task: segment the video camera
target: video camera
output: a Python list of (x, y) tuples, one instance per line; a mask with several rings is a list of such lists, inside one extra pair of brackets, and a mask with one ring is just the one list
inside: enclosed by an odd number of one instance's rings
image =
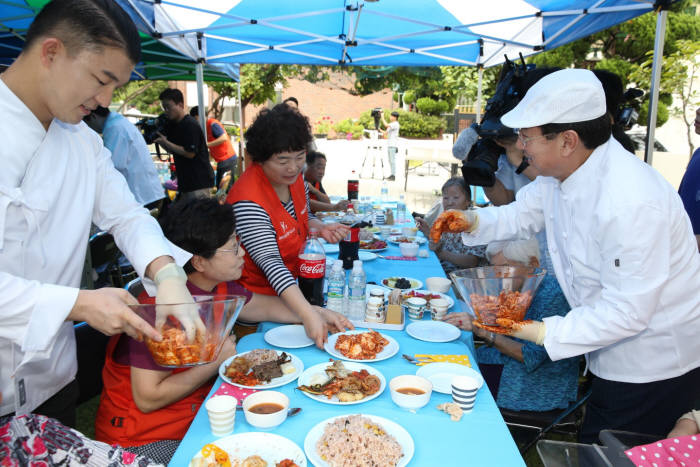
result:
[[(466, 130), (466, 134), (459, 138), (464, 138), (468, 149), (465, 154), (455, 154), (456, 158), (466, 159), (461, 168), (463, 176), (469, 185), (484, 186), (489, 187), (495, 184), (495, 173), (498, 168), (498, 160), (504, 150), (494, 141), (498, 138), (517, 136), (516, 130), (505, 126), (501, 123), (500, 118), (515, 107), (524, 96), (527, 90), (540, 76), (533, 76), (544, 74), (535, 72), (535, 65), (526, 65), (521, 54), (521, 64), (517, 65), (509, 60), (507, 56), (504, 63), (495, 93), (487, 102), (481, 124), (474, 124)], [(515, 172), (520, 173), (528, 166), (525, 159)]]
[(375, 130), (379, 130), (380, 125), (380, 121), (382, 118), (383, 111), (382, 108), (375, 108), (371, 110), (371, 116), (372, 116), (374, 120)]
[(641, 104), (641, 99), (644, 95), (644, 91), (636, 88), (628, 88), (623, 95), (623, 103), (618, 112), (614, 117), (614, 123), (622, 127), (626, 131), (631, 129), (637, 122), (639, 115), (638, 111), (639, 111)]
[(158, 133), (163, 133), (166, 125), (167, 119), (166, 115), (163, 113), (154, 118), (144, 118), (137, 122), (136, 125), (140, 130), (145, 140), (147, 145), (153, 144), (154, 140), (158, 138)]

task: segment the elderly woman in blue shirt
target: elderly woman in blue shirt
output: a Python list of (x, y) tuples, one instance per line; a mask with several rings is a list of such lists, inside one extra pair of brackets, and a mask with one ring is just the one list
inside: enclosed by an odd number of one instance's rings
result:
[[(472, 325), (473, 316), (467, 313), (449, 313), (444, 320), (472, 333), (485, 341), (487, 345), (477, 348), (476, 357), (480, 365), (497, 365), (503, 368), (497, 385), (496, 404), (501, 408), (519, 411), (547, 411), (566, 407), (576, 399), (579, 362), (579, 357), (560, 360), (555, 362), (551, 361), (543, 347), (519, 339), (493, 333)], [(493, 242), (487, 247), (486, 254), (491, 265), (516, 265), (539, 266), (539, 247), (535, 239), (506, 242)], [(557, 315), (566, 315), (570, 309), (566, 299), (555, 278), (550, 275), (546, 275), (536, 292), (524, 319), (541, 321), (545, 317)]]

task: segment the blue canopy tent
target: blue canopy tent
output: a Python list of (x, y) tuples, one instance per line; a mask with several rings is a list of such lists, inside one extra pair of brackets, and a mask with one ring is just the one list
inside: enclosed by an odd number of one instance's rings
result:
[[(654, 132), (658, 91), (658, 74), (663, 47), (663, 34), (667, 12), (661, 7), (669, 1), (633, 0), (504, 0), (489, 3), (458, 0), (306, 0), (298, 2), (281, 0), (117, 0), (132, 17), (141, 31), (164, 42), (185, 55), (208, 64), (225, 63), (276, 63), (354, 66), (389, 65), (412, 66), (460, 65), (486, 67), (502, 64), (505, 55), (515, 57), (520, 53), (527, 56), (571, 42), (656, 9), (660, 10), (655, 53), (656, 64), (652, 84), (649, 131)], [(647, 148), (649, 162), (651, 148)]]

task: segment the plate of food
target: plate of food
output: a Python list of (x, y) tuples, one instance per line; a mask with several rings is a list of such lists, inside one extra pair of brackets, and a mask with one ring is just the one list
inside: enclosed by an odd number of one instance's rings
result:
[(395, 355), (399, 349), (399, 345), (397, 341), (391, 337), (372, 330), (359, 330), (357, 329), (331, 335), (323, 348), (332, 356), (344, 360), (362, 362), (374, 362), (387, 359)]
[(267, 331), (264, 335), (264, 340), (269, 344), (277, 347), (286, 348), (302, 348), (314, 345), (314, 341), (307, 336), (303, 325), (296, 324), (292, 325), (288, 325), (278, 326)]
[[(399, 424), (385, 418), (373, 415), (357, 414), (352, 414), (329, 418), (317, 424), (308, 432), (304, 442), (304, 450), (309, 460), (317, 467), (331, 467), (331, 465), (374, 465), (401, 467), (408, 465), (414, 454), (415, 446), (411, 435)], [(332, 458), (338, 460), (330, 465), (326, 460)]]
[(382, 280), (382, 285), (383, 285), (389, 288), (395, 288), (407, 291), (419, 289), (423, 286), (423, 283), (419, 280), (413, 278), (405, 277), (389, 277)]
[(390, 236), (388, 239), (389, 242), (398, 244), (401, 243), (416, 243), (419, 245), (425, 244), (427, 240), (423, 237), (415, 236), (411, 236), (397, 235), (395, 236)]
[(454, 300), (448, 295), (442, 293), (429, 291), (429, 290), (420, 289), (418, 290), (411, 290), (401, 293), (402, 301), (412, 297), (416, 297), (423, 298), (429, 303), (431, 299), (438, 298), (445, 299), (448, 303), (448, 308), (451, 308), (454, 304)]
[(269, 389), (285, 385), (297, 379), (304, 369), (302, 360), (290, 353), (268, 349), (255, 349), (250, 351), (241, 353), (228, 358), (219, 366), (219, 374), (223, 380), (238, 387), (254, 389)]
[(368, 365), (355, 362), (336, 360), (331, 360), (331, 362), (318, 364), (307, 369), (299, 376), (297, 389), (301, 390), (305, 395), (319, 402), (336, 405), (350, 405), (369, 401), (379, 396), (386, 387), (386, 380), (380, 372)]
[(233, 466), (251, 466), (306, 467), (307, 461), (303, 451), (297, 444), (286, 438), (277, 434), (261, 432), (247, 432), (235, 434), (218, 439), (210, 444), (206, 444), (190, 461), (189, 467), (203, 467), (228, 465)]
[(379, 252), (383, 251), (387, 249), (387, 244), (385, 241), (374, 238), (374, 239), (366, 241), (360, 241), (359, 249), (361, 250), (373, 252)]

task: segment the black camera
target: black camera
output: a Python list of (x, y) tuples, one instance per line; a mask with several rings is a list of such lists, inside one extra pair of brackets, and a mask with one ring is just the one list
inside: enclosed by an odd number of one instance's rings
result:
[(622, 127), (626, 131), (631, 129), (637, 122), (639, 115), (639, 109), (641, 105), (641, 99), (644, 95), (644, 91), (636, 88), (628, 88), (623, 95), (623, 104), (616, 115), (614, 117), (614, 123)]
[(144, 118), (137, 122), (136, 125), (140, 130), (145, 140), (147, 145), (153, 144), (154, 140), (159, 137), (158, 133), (163, 133), (167, 122), (167, 116), (163, 113), (154, 118)]
[(379, 130), (380, 124), (380, 120), (382, 119), (382, 115), (383, 111), (382, 108), (375, 108), (371, 110), (371, 116), (372, 116), (374, 120), (375, 130)]

